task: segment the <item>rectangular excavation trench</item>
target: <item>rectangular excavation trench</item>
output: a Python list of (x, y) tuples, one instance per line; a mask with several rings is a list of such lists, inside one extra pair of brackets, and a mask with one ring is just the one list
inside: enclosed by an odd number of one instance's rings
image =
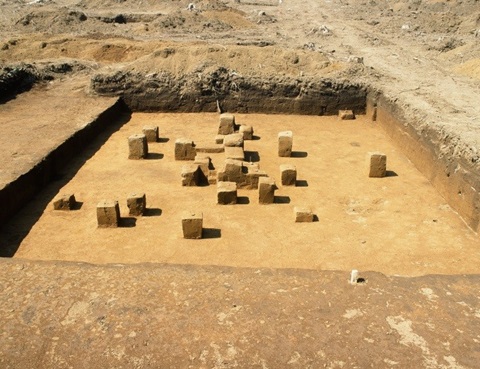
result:
[[(278, 167), (282, 160), (264, 152), (277, 131), (289, 129), (294, 132), (294, 150), (297, 156), (288, 160), (297, 165), (300, 186), (289, 188), (279, 186), (277, 204), (266, 206), (257, 205), (257, 191), (240, 190), (239, 194), (244, 203), (228, 208), (214, 204), (215, 186), (186, 188), (180, 186), (180, 163), (172, 160), (165, 174), (146, 167), (162, 165), (171, 159), (175, 138), (187, 136), (200, 143), (214, 137), (218, 116), (214, 114), (185, 118), (185, 125), (177, 122), (176, 114), (134, 114), (131, 120), (111, 137), (118, 142), (110, 161), (126, 158), (126, 137), (141, 130), (142, 123), (159, 124), (161, 135), (169, 142), (157, 143), (149, 159), (135, 164), (145, 168), (138, 181), (133, 180), (130, 188), (119, 186), (123, 178), (136, 176), (134, 167), (115, 174), (114, 165), (102, 171), (99, 181), (91, 177), (83, 184), (75, 184), (76, 176), (62, 188), (51, 185), (13, 219), (11, 223), (27, 227), (18, 243), (17, 257), (37, 259), (60, 259), (98, 263), (121, 262), (154, 262), (206, 264), (259, 267), (377, 270), (389, 274), (416, 275), (435, 273), (453, 274), (478, 272), (478, 236), (466, 228), (449, 206), (455, 209), (474, 228), (478, 210), (467, 201), (458, 203), (456, 197), (447, 194), (455, 192), (459, 182), (438, 181), (433, 176), (431, 152), (413, 137), (402, 132), (403, 125), (396, 107), (381, 98), (367, 100), (365, 115), (354, 121), (338, 121), (336, 117), (247, 115), (237, 114), (240, 123), (252, 124), (261, 134), (260, 140), (247, 142), (246, 149), (267, 173), (279, 180)], [(93, 208), (104, 196), (118, 199), (128, 226), (113, 230), (97, 230)], [(192, 208), (204, 211), (207, 238), (191, 242), (181, 238), (180, 211)], [(364, 177), (364, 153), (379, 149), (387, 151), (390, 176), (375, 182)], [(125, 201), (129, 191), (146, 191), (150, 216), (134, 219), (126, 215)], [(58, 192), (73, 192), (83, 204), (80, 210), (69, 213), (53, 212), (51, 201)], [(294, 205), (310, 205), (320, 220), (309, 225), (292, 223)], [(331, 147), (337, 145), (337, 154), (319, 167), (313, 162), (326, 156), (314, 151), (328, 143)], [(405, 153), (448, 201), (448, 205), (409, 163)], [(36, 224), (29, 224), (25, 219), (30, 212), (43, 212)], [(79, 171), (80, 176), (107, 145), (111, 145), (109, 140)], [(345, 131), (343, 138), (334, 137), (334, 130), (355, 130), (353, 137)], [(215, 167), (221, 167), (222, 156), (212, 154)], [(395, 142), (383, 145), (390, 140), (379, 129), (380, 125)], [(417, 208), (426, 199), (433, 199), (424, 209)], [(8, 247), (9, 237), (2, 237), (2, 249)], [(85, 188), (95, 183), (98, 189), (91, 191)], [(373, 137), (373, 141), (362, 142), (364, 136)], [(161, 184), (170, 189), (157, 192)], [(408, 137), (408, 142), (399, 140), (397, 136)], [(308, 134), (300, 124), (306, 121)], [(375, 110), (376, 123), (370, 122)], [(357, 185), (348, 190), (347, 182)], [(412, 181), (419, 181), (407, 191)], [(170, 198), (169, 205), (165, 204), (163, 199)], [(275, 227), (269, 230), (268, 225), (273, 223)], [(343, 172), (335, 172), (343, 165)], [(374, 229), (366, 233), (364, 227)], [(386, 190), (391, 198), (383, 196)], [(418, 155), (420, 149), (425, 155)]]

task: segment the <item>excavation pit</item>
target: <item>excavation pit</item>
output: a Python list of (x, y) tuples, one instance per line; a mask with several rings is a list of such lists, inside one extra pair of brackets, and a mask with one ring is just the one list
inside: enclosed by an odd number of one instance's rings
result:
[[(476, 349), (480, 327), (478, 299), (479, 239), (457, 220), (454, 210), (472, 230), (480, 231), (480, 113), (478, 83), (480, 76), (478, 0), (362, 2), (254, 0), (181, 2), (177, 1), (27, 1), (3, 1), (0, 82), (1, 120), (0, 175), (0, 238), (2, 256), (18, 255), (2, 261), (2, 368), (75, 367), (262, 367), (351, 367), (404, 368), (447, 367), (476, 368), (480, 359)], [(236, 119), (226, 128), (256, 142), (234, 156), (244, 160), (237, 204), (211, 208), (226, 155), (219, 132), (219, 114), (207, 125), (179, 114), (167, 124), (181, 127), (164, 131), (164, 116), (116, 120), (125, 104), (130, 111), (182, 113), (215, 112), (233, 113)], [(147, 126), (161, 128), (161, 139), (148, 141), (149, 154), (122, 167), (115, 159), (128, 160), (127, 138)], [(94, 205), (101, 199), (118, 200), (121, 210), (118, 228), (96, 228)], [(270, 155), (270, 130), (294, 132), (294, 150), (280, 162)], [(215, 154), (207, 173), (205, 161), (188, 155), (188, 160), (172, 163), (174, 142), (183, 136), (195, 142), (194, 156)], [(258, 180), (268, 174), (279, 185), (272, 205), (258, 206)], [(181, 165), (199, 164), (206, 181), (199, 186), (181, 187)], [(364, 167), (367, 152), (383, 152), (388, 158), (378, 177), (369, 177)], [(205, 223), (195, 228), (194, 239), (183, 239), (182, 212), (204, 214)], [(147, 194), (149, 203), (143, 215), (127, 214), (127, 200), (133, 191)], [(73, 192), (80, 202), (69, 211), (54, 210), (53, 200)], [(299, 169), (295, 184), (284, 185), (278, 167), (284, 163)], [(305, 117), (247, 116), (243, 113), (300, 114)], [(307, 115), (335, 117), (327, 123), (310, 119)], [(117, 152), (101, 164), (97, 161), (110, 149)], [(349, 112), (352, 122), (338, 118), (341, 110)], [(348, 284), (351, 269), (359, 270), (354, 283)], [(433, 274), (410, 278), (391, 276)], [(255, 132), (242, 132), (249, 125)]]
[[(391, 141), (378, 124), (360, 115), (353, 121), (340, 121), (335, 117), (235, 114), (238, 123), (254, 125), (259, 139), (245, 142), (245, 150), (259, 153), (259, 167), (264, 174), (276, 177), (282, 164), (294, 165), (300, 172), (307, 186), (284, 186), (276, 191), (276, 197), (289, 200), (263, 206), (257, 203), (258, 190), (238, 189), (239, 203), (234, 206), (217, 206), (216, 185), (197, 187), (183, 187), (178, 178), (185, 161), (175, 161), (175, 142), (178, 137), (189, 137), (189, 142), (214, 142), (218, 131), (219, 114), (133, 113), (130, 120), (111, 136), (79, 170), (65, 175), (73, 177), (63, 187), (53, 182), (11, 220), (11, 233), (3, 236), (1, 242), (11, 241), (18, 230), (27, 234), (19, 243), (15, 257), (32, 259), (81, 261), (93, 263), (136, 263), (147, 262), (258, 267), (350, 270), (354, 269), (379, 271), (387, 274), (420, 275), (432, 273), (475, 273), (480, 260), (477, 235), (471, 231), (425, 178)], [(95, 214), (97, 203), (103, 199), (125, 198), (139, 188), (148, 195), (150, 208), (160, 210), (157, 215), (137, 218), (135, 227), (104, 228), (98, 230)], [(150, 155), (163, 153), (162, 160), (129, 160), (126, 138), (140, 131), (144, 125), (159, 123), (162, 127), (162, 136), (170, 139), (152, 144), (149, 148)], [(222, 230), (222, 237), (201, 239), (194, 243), (184, 239), (180, 222), (182, 213), (193, 208), (202, 212), (211, 227)], [(365, 155), (373, 150), (388, 154), (388, 168), (397, 175), (371, 180), (365, 175)], [(294, 130), (296, 149), (309, 155), (286, 157), (278, 157), (278, 132)], [(59, 212), (53, 210), (53, 198), (60, 193), (75, 193), (83, 202), (81, 209), (74, 212)], [(293, 208), (307, 203), (322, 222), (309, 223), (308, 230), (292, 221)], [(225, 153), (210, 153), (213, 167), (222, 168), (225, 161)], [(119, 204), (121, 214), (129, 214), (124, 201)]]

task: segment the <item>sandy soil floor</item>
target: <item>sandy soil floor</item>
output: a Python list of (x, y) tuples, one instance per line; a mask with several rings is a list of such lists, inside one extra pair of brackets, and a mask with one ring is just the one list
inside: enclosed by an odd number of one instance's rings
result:
[[(425, 179), (378, 127), (362, 118), (353, 122), (340, 122), (333, 118), (251, 115), (237, 115), (238, 121), (252, 124), (261, 140), (247, 142), (246, 149), (259, 154), (261, 167), (278, 180), (280, 163), (291, 162), (297, 166), (300, 187), (279, 187), (277, 204), (258, 206), (256, 191), (241, 191), (242, 205), (216, 206), (216, 187), (186, 188), (180, 186), (180, 163), (173, 160), (174, 139), (186, 135), (195, 140), (214, 139), (217, 115), (134, 114), (127, 124), (112, 125), (70, 163), (70, 168), (0, 230), (0, 256), (10, 256), (19, 248), (13, 260), (0, 259), (0, 317), (0, 366), (15, 368), (78, 367), (194, 367), (280, 367), (478, 368), (479, 328), (478, 277), (461, 273), (479, 273), (480, 238), (471, 232)], [(73, 119), (85, 115), (92, 105), (82, 96), (79, 83), (58, 84), (64, 78), (81, 76), (88, 83), (100, 75), (116, 77), (133, 72), (142, 82), (152, 75), (170, 75), (191, 81), (226, 67), (230, 73), (263, 79), (293, 78), (309, 82), (315, 78), (326, 77), (371, 87), (394, 99), (418, 133), (433, 126), (440, 137), (440, 156), (459, 163), (469, 163), (473, 173), (480, 173), (480, 21), (478, 0), (368, 1), (317, 0), (0, 0), (0, 99), (5, 75), (26, 66), (34, 70), (39, 81), (54, 81), (55, 88), (39, 93), (37, 87), (2, 106), (1, 126), (0, 180), (6, 167), (20, 171), (20, 161), (38, 157), (53, 142), (77, 126)], [(164, 141), (150, 145), (150, 160), (127, 161), (127, 136), (139, 132), (144, 124), (159, 124)], [(124, 228), (97, 229), (95, 206), (103, 198), (120, 200)], [(203, 211), (206, 239), (183, 240), (179, 216), (186, 209)], [(365, 152), (378, 149), (388, 154), (389, 178), (367, 179), (364, 170)], [(149, 216), (128, 218), (125, 199), (131, 191), (146, 191)], [(276, 134), (282, 129), (293, 129), (296, 157), (282, 160), (276, 156)], [(52, 198), (62, 192), (74, 192), (82, 207), (72, 212), (53, 212)], [(320, 221), (308, 224), (293, 223), (293, 206), (310, 205)], [(359, 269), (368, 282), (351, 286), (346, 282), (351, 268)], [(85, 261), (95, 263), (133, 263), (128, 265), (92, 265), (80, 263), (45, 263), (34, 259)], [(408, 278), (385, 277), (365, 270), (413, 276), (431, 273), (456, 274)], [(261, 267), (340, 269), (344, 272), (257, 269)], [(181, 263), (189, 266), (132, 264), (141, 262)], [(202, 267), (197, 264), (244, 266), (255, 268)], [(221, 166), (223, 155), (212, 155), (216, 168)], [(100, 101), (91, 90), (93, 103)], [(192, 1), (196, 9), (186, 9)]]
[[(450, 208), (429, 183), (411, 164), (375, 124), (361, 117), (354, 121), (340, 121), (335, 117), (320, 117), (265, 115), (236, 115), (238, 123), (252, 124), (259, 139), (246, 142), (245, 149), (255, 161), (258, 153), (260, 168), (278, 180), (277, 204), (259, 206), (257, 190), (238, 190), (243, 204), (222, 206), (216, 204), (216, 186), (198, 187), (182, 187), (180, 173), (183, 162), (173, 160), (175, 138), (188, 137), (198, 142), (213, 141), (218, 125), (218, 114), (153, 114), (135, 113), (129, 122), (120, 128), (58, 193), (73, 193), (82, 204), (79, 210), (68, 212), (54, 211), (51, 201), (45, 209), (38, 207), (52, 191), (48, 189), (16, 217), (20, 220), (12, 233), (21, 230), (21, 223), (31, 214), (43, 213), (22, 243), (15, 257), (38, 259), (71, 260), (98, 263), (124, 263), (155, 262), (252, 267), (306, 268), (349, 270), (353, 268), (403, 275), (478, 273), (480, 260), (479, 239)], [(161, 142), (149, 144), (150, 157), (146, 160), (128, 160), (127, 136), (140, 132), (146, 124), (160, 126)], [(119, 199), (124, 227), (113, 229), (97, 229), (95, 206), (102, 199)], [(181, 215), (186, 210), (203, 211), (206, 238), (201, 240), (186, 240), (182, 238)], [(388, 155), (389, 177), (379, 179), (367, 178), (365, 171), (366, 152), (380, 150)], [(130, 192), (146, 192), (148, 212), (146, 217), (129, 218), (125, 200)], [(295, 158), (277, 158), (277, 133), (283, 130), (293, 130)], [(283, 163), (291, 163), (297, 166), (299, 185), (295, 187), (282, 187), (279, 182), (279, 165)], [(294, 223), (293, 207), (297, 205), (310, 205), (320, 221), (312, 223)], [(210, 154), (214, 165), (218, 170), (224, 161), (224, 154)]]

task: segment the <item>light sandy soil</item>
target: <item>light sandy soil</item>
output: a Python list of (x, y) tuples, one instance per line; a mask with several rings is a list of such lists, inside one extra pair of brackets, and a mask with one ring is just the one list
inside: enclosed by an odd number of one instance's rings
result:
[[(279, 187), (276, 193), (278, 202), (272, 205), (259, 205), (257, 190), (239, 190), (243, 204), (224, 206), (216, 204), (216, 186), (198, 187), (182, 187), (180, 173), (183, 162), (175, 161), (173, 155), (175, 138), (188, 137), (198, 142), (214, 141), (218, 124), (218, 114), (149, 114), (135, 113), (127, 124), (117, 131), (58, 193), (74, 193), (78, 201), (83, 202), (81, 209), (72, 212), (54, 211), (50, 202), (45, 210), (37, 207), (52, 193), (48, 190), (18, 215), (17, 226), (10, 235), (21, 230), (21, 223), (31, 214), (43, 213), (24, 240), (15, 256), (20, 258), (86, 261), (94, 263), (122, 263), (155, 262), (253, 267), (304, 268), (350, 270), (354, 268), (404, 275), (476, 273), (480, 262), (479, 239), (461, 220), (375, 124), (362, 117), (353, 121), (340, 121), (336, 118), (270, 115), (237, 115), (237, 122), (253, 125), (259, 140), (246, 141), (245, 150), (259, 156), (260, 168), (276, 179)], [(169, 141), (149, 144), (150, 158), (146, 160), (128, 160), (127, 136), (142, 131), (143, 125), (160, 125), (160, 136)], [(125, 227), (114, 229), (97, 229), (95, 207), (102, 198), (119, 200)], [(181, 217), (185, 210), (203, 211), (207, 239), (187, 240), (182, 238)], [(377, 150), (387, 153), (390, 176), (381, 179), (367, 178), (365, 171), (365, 154)], [(129, 218), (125, 200), (130, 192), (146, 192), (148, 216)], [(297, 157), (277, 158), (277, 133), (283, 130), (292, 130), (294, 134), (294, 151)], [(297, 166), (299, 187), (282, 187), (279, 182), (279, 166), (283, 163), (291, 163)], [(320, 221), (312, 223), (294, 223), (293, 207), (297, 205), (311, 206)], [(220, 169), (225, 154), (211, 154), (214, 166)]]
[[(339, 122), (334, 118), (237, 115), (239, 122), (251, 122), (261, 140), (246, 142), (247, 150), (259, 152), (261, 167), (278, 180), (280, 163), (291, 162), (297, 166), (301, 186), (277, 190), (279, 204), (257, 205), (257, 191), (240, 191), (243, 203), (233, 206), (215, 205), (215, 186), (188, 189), (180, 186), (180, 163), (173, 160), (174, 139), (185, 135), (195, 140), (214, 139), (217, 115), (134, 114), (126, 125), (114, 124), (71, 162), (70, 167), (0, 230), (0, 256), (18, 251), (13, 259), (0, 259), (0, 366), (7, 368), (205, 367), (332, 368), (478, 368), (480, 237), (471, 232), (421, 174), (375, 124), (361, 117), (355, 122)], [(319, 77), (379, 89), (404, 111), (406, 123), (420, 134), (435, 131), (438, 159), (467, 164), (475, 177), (480, 174), (480, 3), (474, 0), (188, 0), (0, 0), (0, 100), (4, 99), (1, 79), (11, 71), (31, 68), (41, 83), (53, 80), (57, 90), (35, 88), (2, 105), (0, 171), (20, 169), (18, 158), (40, 160), (52, 138), (57, 142), (76, 126), (72, 119), (86, 117), (99, 96), (85, 97), (87, 83), (97, 75), (120, 76), (130, 73), (147, 82), (152, 75), (200, 80), (223, 68), (229, 73), (266, 81), (292, 79), (307, 84)], [(127, 137), (146, 124), (158, 124), (165, 141), (150, 145), (151, 159), (142, 161), (127, 160)], [(119, 199), (125, 228), (97, 229), (94, 206), (103, 198)], [(203, 211), (206, 240), (184, 240), (181, 235), (180, 213), (191, 208)], [(382, 179), (367, 179), (364, 170), (365, 152), (380, 149), (388, 155), (388, 169), (396, 174)], [(277, 132), (286, 128), (294, 131), (294, 150), (307, 155), (282, 160), (275, 155)], [(131, 191), (146, 191), (149, 215), (135, 219), (126, 216), (126, 198)], [(73, 212), (53, 212), (52, 197), (63, 192), (73, 192), (82, 206)], [(310, 205), (320, 221), (308, 224), (293, 223), (293, 206)], [(349, 270), (357, 268), (368, 283), (348, 284)], [(447, 274), (409, 278), (385, 276), (365, 270), (412, 276), (433, 273)], [(71, 262), (43, 262), (34, 259), (87, 261), (99, 265)], [(314, 268), (318, 270), (263, 269), (259, 267)], [(212, 155), (215, 167), (221, 167), (222, 155)], [(143, 93), (133, 85), (136, 97)], [(186, 10), (192, 1), (196, 10)]]
[[(348, 80), (361, 81), (399, 98), (399, 105), (407, 106), (412, 119), (421, 120), (419, 131), (425, 125), (436, 126), (458, 146), (455, 151), (480, 168), (479, 86), (480, 70), (480, 17), (478, 13), (478, 2), (474, 0), (391, 1), (345, 1), (341, 0), (305, 1), (241, 1), (197, 0), (194, 12), (186, 9), (191, 1), (133, 0), (120, 2), (112, 0), (63, 0), (34, 2), (13, 0), (2, 2), (0, 64), (78, 62), (85, 65), (91, 74), (121, 71), (138, 71), (145, 74), (166, 72), (176, 75), (193, 71), (204, 73), (222, 66), (242, 75), (256, 75), (268, 79), (274, 76), (297, 76), (303, 78), (335, 72)], [(347, 67), (350, 56), (362, 56), (364, 65), (352, 70)], [(170, 58), (161, 59), (166, 49), (175, 50)], [(213, 48), (226, 52), (212, 52)]]
[(85, 95), (85, 89), (88, 84), (88, 78), (79, 75), (74, 78), (67, 78), (63, 80), (54, 80), (44, 84), (36, 86), (31, 90), (18, 96), (14, 99), (0, 105), (0, 136), (4, 138), (0, 150), (0, 156), (4, 159), (0, 168), (0, 188), (2, 188), (29, 170), (44, 159), (46, 154), (55, 149), (60, 142), (64, 142), (77, 131), (83, 128), (97, 116), (115, 102), (115, 98), (101, 98)]
[[(43, 63), (76, 62), (86, 65), (91, 74), (121, 71), (139, 71), (146, 74), (167, 72), (176, 75), (196, 71), (201, 74), (222, 66), (242, 75), (258, 75), (267, 79), (273, 76), (296, 76), (300, 78), (335, 72), (348, 80), (361, 81), (399, 98), (399, 105), (407, 106), (412, 119), (421, 120), (419, 131), (425, 125), (434, 125), (457, 145), (456, 151), (480, 169), (480, 108), (478, 104), (480, 97), (480, 19), (477, 0), (376, 1), (312, 0), (302, 1), (286, 0), (281, 2), (270, 0), (235, 1), (205, 0), (194, 1), (195, 11), (186, 10), (190, 0), (132, 0), (119, 2), (114, 0), (44, 0), (36, 2), (13, 0), (2, 2), (0, 64), (7, 65), (25, 62), (39, 65)], [(363, 57), (364, 66), (351, 70), (346, 67), (351, 56)], [(165, 60), (161, 57), (167, 48), (175, 52)], [(211, 52), (216, 49), (226, 52)]]
[[(187, 11), (188, 1), (125, 1), (59, 0), (33, 3), (24, 1), (3, 1), (2, 9), (0, 61), (2, 66), (24, 62), (34, 64), (57, 82), (62, 79), (61, 74), (49, 72), (50, 65), (75, 65), (70, 74), (86, 79), (98, 73), (135, 72), (145, 75), (164, 72), (177, 76), (207, 73), (224, 66), (232, 73), (269, 79), (280, 76), (308, 79), (320, 75), (337, 77), (368, 84), (398, 98), (398, 102), (418, 123), (415, 130), (434, 125), (450, 142), (441, 149), (468, 161), (472, 167), (480, 168), (479, 84), (478, 80), (480, 20), (477, 1), (372, 1), (367, 3), (352, 1), (232, 1), (198, 0), (194, 11)], [(117, 146), (117, 156), (100, 151), (64, 190), (74, 192), (84, 204), (81, 210), (68, 214), (51, 214), (50, 206), (22, 244), (18, 256), (99, 261), (160, 261), (209, 264), (308, 267), (327, 269), (355, 267), (404, 274), (477, 272), (478, 237), (469, 232), (418, 172), (410, 167), (401, 169), (401, 148), (385, 147), (387, 139), (372, 140), (381, 133), (368, 124), (338, 137), (338, 124), (333, 117), (335, 131), (330, 131), (321, 123), (315, 123), (315, 136), (299, 123), (294, 129), (296, 146), (305, 136), (308, 157), (289, 159), (298, 163), (299, 175), (307, 180), (309, 186), (278, 190), (280, 196), (290, 196), (291, 203), (259, 208), (254, 192), (246, 192), (251, 204), (218, 209), (218, 214), (204, 210), (206, 227), (220, 229), (222, 237), (192, 243), (180, 239), (178, 216), (185, 206), (211, 208), (215, 195), (215, 187), (188, 189), (179, 187), (179, 164), (171, 161), (173, 140), (185, 130), (192, 133), (198, 118), (192, 116), (185, 125), (172, 122), (175, 116), (163, 115), (160, 124), (170, 141), (151, 148), (166, 156), (140, 163), (120, 162), (118, 170), (113, 170), (114, 159), (125, 158), (125, 137), (155, 115), (135, 115), (131, 122), (120, 130), (122, 137), (115, 145), (117, 134), (104, 147)], [(53, 102), (65, 114), (56, 114), (44, 102), (50, 91), (34, 90), (2, 106), (18, 116), (23, 106), (28, 105), (33, 114), (22, 126), (24, 132), (35, 131), (35, 115), (45, 116), (52, 126), (40, 123), (48, 138), (48, 129), (61, 136), (71, 116), (78, 115), (74, 97), (82, 95), (86, 85), (62, 83), (57, 103)], [(100, 198), (119, 198), (125, 214), (125, 198), (129, 191), (146, 191), (149, 205), (163, 213), (137, 220), (135, 228), (96, 231), (92, 210)], [(372, 148), (388, 151), (390, 168), (399, 175), (379, 181), (365, 180), (358, 168), (363, 165), (364, 154)], [(265, 148), (283, 125), (276, 117), (268, 117), (269, 126), (253, 121), (257, 131), (266, 130), (263, 139), (248, 144), (260, 152), (262, 168), (278, 177), (278, 158), (270, 158)], [(49, 229), (47, 217), (70, 219), (86, 226), (74, 232), (79, 244), (98, 251), (86, 253), (84, 248), (65, 247), (65, 232)], [(292, 207), (298, 203), (307, 203), (315, 209), (320, 221), (310, 225), (292, 225)], [(9, 235), (1, 242), (12, 245), (18, 243), (41, 210), (40, 206), (26, 220), (16, 219), (24, 227), (8, 224)], [(22, 149), (25, 157), (32, 155), (33, 144), (28, 139), (26, 145), (14, 149), (2, 168), (15, 167), (16, 156)], [(195, 131), (194, 139), (213, 136), (214, 117), (207, 126)], [(205, 243), (216, 247), (209, 257), (191, 250)], [(265, 222), (280, 232), (269, 232), (250, 216), (261, 213)], [(108, 162), (107, 169), (84, 174), (98, 160)], [(17, 136), (20, 127), (4, 125), (3, 136)], [(271, 237), (274, 244), (257, 251), (251, 248)], [(314, 151), (328, 148), (335, 157), (324, 162), (325, 153)], [(410, 182), (401, 170), (416, 173), (418, 177)], [(283, 118), (312, 123), (316, 117)], [(363, 57), (363, 65), (349, 62), (351, 56)], [(38, 197), (46, 201), (57, 184)], [(113, 249), (117, 237), (130, 240)], [(94, 192), (81, 183), (95, 181)], [(136, 251), (144, 238), (147, 246), (141, 253)], [(147, 167), (141, 178), (135, 173), (143, 166)], [(157, 183), (169, 184), (167, 190), (157, 188)], [(38, 93), (37, 99), (23, 100)], [(432, 197), (422, 191), (428, 187)], [(455, 220), (442, 221), (447, 215)]]

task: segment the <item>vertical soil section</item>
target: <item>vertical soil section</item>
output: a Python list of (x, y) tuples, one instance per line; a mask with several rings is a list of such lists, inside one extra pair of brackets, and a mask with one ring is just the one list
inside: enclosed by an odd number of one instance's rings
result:
[(0, 202), (2, 205), (0, 209), (0, 224), (8, 220), (21, 208), (26, 204), (46, 185), (53, 180), (66, 165), (73, 158), (98, 136), (105, 128), (113, 122), (117, 121), (119, 115), (127, 110), (124, 103), (119, 98), (114, 104), (100, 114), (83, 128), (77, 131), (45, 156), (42, 160), (33, 165), (31, 169), (3, 187), (0, 191)]
[(472, 164), (462, 156), (454, 153), (456, 145), (449, 141), (453, 138), (443, 135), (435, 126), (427, 125), (420, 130), (415, 129), (421, 122), (407, 119), (404, 109), (393, 101), (382, 94), (375, 97), (371, 96), (367, 99), (367, 115), (371, 117), (375, 116), (378, 122), (397, 145), (401, 148), (404, 153), (435, 187), (453, 209), (455, 209), (472, 229), (477, 232), (480, 230), (480, 176)]
[(340, 109), (352, 109), (358, 114), (364, 114), (366, 103), (366, 89), (360, 85), (338, 80), (316, 78), (312, 79), (281, 77), (260, 78), (238, 76), (233, 72), (221, 67), (211, 73), (203, 74), (200, 79), (195, 73), (177, 77), (166, 74), (145, 75), (131, 72), (118, 72), (114, 74), (98, 74), (92, 78), (91, 87), (97, 94), (109, 96), (121, 95), (131, 110), (136, 111), (189, 112), (216, 112), (218, 101), (223, 110), (239, 113), (293, 114), (308, 115), (336, 115)]

